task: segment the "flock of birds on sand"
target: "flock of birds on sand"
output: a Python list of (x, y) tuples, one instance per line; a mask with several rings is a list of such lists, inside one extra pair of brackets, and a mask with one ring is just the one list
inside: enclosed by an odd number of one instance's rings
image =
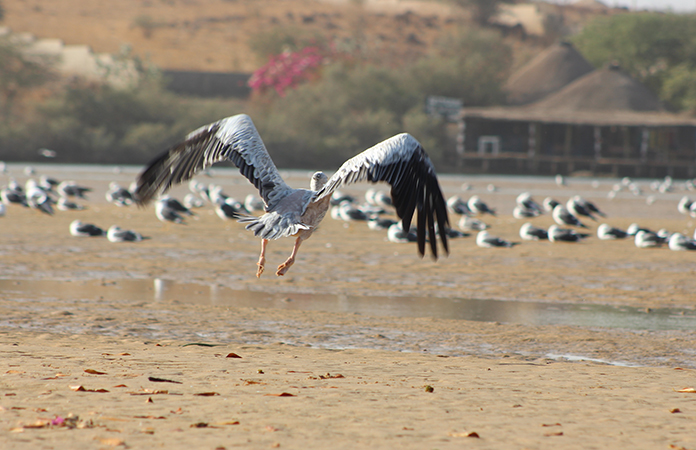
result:
[[(563, 203), (549, 196), (538, 203), (529, 192), (522, 192), (517, 197), (511, 214), (515, 219), (528, 220), (549, 213), (555, 223), (546, 229), (527, 221), (519, 228), (519, 236), (523, 241), (581, 242), (591, 236), (585, 223), (588, 219), (595, 222), (608, 216), (593, 203), (576, 194)], [(12, 176), (1, 190), (0, 217), (5, 215), (9, 204), (34, 209), (44, 214), (53, 215), (56, 209), (63, 211), (80, 211), (86, 207), (78, 201), (87, 201), (87, 196), (94, 191), (91, 187), (79, 185), (73, 181), (58, 181), (44, 175), (37, 179), (32, 177), (36, 173), (30, 166), (23, 171), (29, 177), (23, 187)], [(160, 196), (155, 203), (155, 215), (162, 223), (187, 224), (187, 218), (197, 215), (195, 210), (210, 204), (221, 219), (232, 220), (264, 211), (264, 203), (261, 197), (250, 194), (242, 201), (225, 194), (221, 186), (191, 180), (188, 185), (190, 191), (181, 201), (169, 195)], [(332, 219), (348, 222), (365, 222), (369, 230), (387, 230), (386, 239), (396, 243), (417, 242), (416, 227), (404, 231), (401, 223), (394, 215), (392, 199), (387, 191), (370, 188), (365, 193), (364, 200), (337, 190), (330, 197), (330, 215)], [(476, 194), (465, 200), (459, 194), (447, 198), (447, 210), (456, 220), (459, 230), (447, 227), (447, 238), (454, 239), (467, 237), (476, 232), (475, 244), (482, 248), (511, 247), (520, 244), (491, 234), (489, 225), (484, 221), (486, 216), (497, 216), (496, 208), (488, 205)], [(597, 238), (604, 240), (631, 239), (637, 248), (651, 248), (665, 246), (674, 251), (696, 250), (696, 231), (692, 238), (666, 229), (651, 230), (634, 223), (624, 230), (602, 222), (596, 229)], [(133, 230), (123, 229), (115, 224), (107, 229), (75, 219), (70, 225), (70, 235), (78, 237), (92, 237), (105, 236), (110, 242), (137, 242), (148, 238)], [(116, 182), (111, 182), (104, 199), (118, 207), (133, 206), (137, 185), (134, 181), (127, 189)], [(677, 205), (678, 211), (687, 217), (696, 218), (696, 201), (684, 195)], [(618, 192), (625, 189), (637, 194), (639, 185), (625, 177), (611, 189), (608, 195), (609, 200)], [(650, 189), (660, 193), (670, 192), (677, 187), (670, 177), (651, 183)], [(680, 189), (696, 191), (694, 181), (688, 180)], [(560, 175), (556, 182), (562, 187), (566, 183)], [(7, 173), (6, 166), (0, 162), (0, 173)], [(471, 190), (472, 186), (467, 183), (462, 186), (463, 191)], [(488, 185), (488, 191), (497, 191), (493, 185)]]

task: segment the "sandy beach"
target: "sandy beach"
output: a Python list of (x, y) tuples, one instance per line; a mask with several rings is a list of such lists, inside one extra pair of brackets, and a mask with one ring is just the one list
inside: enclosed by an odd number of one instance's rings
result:
[[(70, 178), (94, 188), (84, 211), (58, 212), (51, 217), (13, 205), (0, 220), (0, 440), (2, 448), (402, 448), (583, 448), (695, 448), (696, 389), (696, 332), (687, 325), (599, 326), (603, 310), (628, 311), (644, 322), (667, 320), (689, 324), (696, 314), (695, 253), (636, 248), (631, 241), (599, 241), (595, 235), (579, 245), (528, 241), (510, 249), (478, 249), (472, 237), (451, 241), (450, 255), (437, 261), (418, 258), (415, 246), (387, 242), (384, 233), (327, 218), (320, 229), (303, 245), (295, 266), (281, 279), (270, 270), (286, 258), (293, 244), (289, 239), (269, 244), (267, 271), (261, 279), (254, 277), (260, 242), (238, 224), (220, 220), (208, 206), (184, 226), (161, 224), (151, 208), (118, 208), (103, 199), (110, 180), (128, 186), (137, 169), (98, 170), (70, 170)], [(567, 187), (557, 187), (550, 178), (442, 177), (444, 195), (479, 195), (498, 210), (498, 217), (484, 217), (494, 234), (519, 242), (520, 221), (511, 216), (515, 195), (527, 189), (538, 199), (582, 194), (608, 213), (607, 224), (625, 228), (634, 221), (646, 227), (694, 234), (694, 220), (677, 213), (676, 203), (686, 192), (652, 193), (645, 184), (643, 197), (622, 191), (612, 202), (605, 197), (615, 180), (570, 179)], [(75, 238), (68, 233), (69, 223), (76, 219), (106, 227), (117, 223), (151, 238), (142, 242), (113, 244), (102, 238)], [(458, 311), (475, 300), (489, 308), (509, 304), (519, 309), (496, 320), (464, 320)], [(245, 179), (216, 172), (207, 182), (221, 184), (227, 194), (240, 198), (254, 191)], [(575, 317), (583, 311), (597, 311), (597, 320), (556, 323), (540, 321), (541, 305)], [(67, 179), (65, 169), (37, 166), (37, 173)], [(292, 172), (290, 184), (303, 187), (308, 181), (306, 173)], [(547, 228), (553, 221), (547, 214), (530, 221)], [(357, 185), (350, 193), (360, 196), (370, 185)], [(182, 197), (186, 187), (178, 187), (172, 194)], [(591, 234), (599, 224), (588, 220)], [(475, 189), (462, 191), (464, 180)]]

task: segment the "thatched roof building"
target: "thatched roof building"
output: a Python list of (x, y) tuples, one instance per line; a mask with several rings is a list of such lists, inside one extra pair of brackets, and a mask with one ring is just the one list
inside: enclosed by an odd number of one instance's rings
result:
[(557, 91), (578, 78), (594, 70), (593, 66), (568, 42), (562, 42), (548, 48), (533, 59), (510, 77), (504, 88), (507, 93), (507, 104), (512, 105), (523, 105), (537, 101)]
[(484, 170), (490, 167), (491, 161), (516, 160), (514, 166), (518, 169), (525, 166), (530, 170), (570, 172), (581, 170), (601, 171), (608, 170), (617, 175), (627, 171), (631, 175), (653, 175), (665, 173), (693, 177), (696, 173), (696, 118), (670, 112), (654, 93), (645, 86), (622, 71), (618, 66), (611, 65), (583, 75), (535, 103), (519, 106), (484, 108), (465, 108), (462, 112), (462, 127), (464, 131), (459, 152), (463, 159), (480, 159)]

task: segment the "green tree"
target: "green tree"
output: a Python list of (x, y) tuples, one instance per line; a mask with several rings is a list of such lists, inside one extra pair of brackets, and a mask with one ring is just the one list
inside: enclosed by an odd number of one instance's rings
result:
[(679, 97), (690, 90), (677, 86), (692, 75), (686, 75), (696, 69), (696, 16), (688, 15), (646, 13), (623, 14), (600, 18), (587, 25), (573, 40), (579, 51), (595, 66), (599, 67), (611, 62), (617, 62), (634, 77), (648, 86), (662, 98), (678, 107), (685, 107), (686, 103)]
[(14, 104), (18, 96), (31, 89), (44, 84), (53, 78), (51, 67), (52, 62), (49, 58), (38, 55), (27, 54), (26, 46), (13, 41), (10, 36), (0, 37), (0, 109), (5, 121), (10, 121)]

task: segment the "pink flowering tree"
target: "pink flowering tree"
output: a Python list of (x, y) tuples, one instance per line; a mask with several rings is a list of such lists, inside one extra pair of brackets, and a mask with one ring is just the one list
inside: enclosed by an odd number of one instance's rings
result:
[(282, 98), (288, 89), (292, 89), (304, 82), (317, 78), (319, 74), (319, 69), (329, 56), (329, 52), (316, 46), (310, 46), (295, 52), (287, 51), (271, 57), (269, 62), (254, 72), (248, 82), (254, 92), (263, 92), (273, 88)]

